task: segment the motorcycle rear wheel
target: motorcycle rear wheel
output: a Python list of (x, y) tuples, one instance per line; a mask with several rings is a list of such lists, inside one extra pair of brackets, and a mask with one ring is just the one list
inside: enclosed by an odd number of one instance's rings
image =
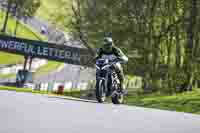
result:
[(115, 86), (115, 90), (111, 96), (112, 103), (115, 104), (122, 104), (124, 100), (124, 96), (122, 92), (118, 91), (120, 90), (119, 85), (120, 84), (115, 83), (114, 88)]
[(124, 98), (123, 94), (119, 93), (116, 93), (112, 95), (111, 99), (113, 104), (122, 104), (124, 99)]

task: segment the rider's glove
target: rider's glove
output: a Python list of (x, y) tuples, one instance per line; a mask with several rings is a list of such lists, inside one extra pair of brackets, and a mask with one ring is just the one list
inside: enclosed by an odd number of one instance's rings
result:
[(120, 63), (123, 61), (121, 58), (117, 58), (112, 61), (116, 63), (113, 64)]
[(111, 65), (111, 69), (116, 70), (117, 66), (116, 63), (118, 62), (116, 62)]
[(112, 67), (113, 70), (116, 70), (117, 67), (116, 64), (113, 64)]

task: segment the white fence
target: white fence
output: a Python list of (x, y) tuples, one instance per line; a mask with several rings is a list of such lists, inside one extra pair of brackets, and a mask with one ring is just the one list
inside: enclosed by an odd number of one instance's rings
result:
[(63, 86), (65, 91), (80, 90), (94, 89), (94, 82), (79, 82), (78, 84), (71, 81), (67, 81), (69, 82), (61, 83), (57, 82), (53, 83), (41, 83), (33, 85), (28, 86), (27, 84), (28, 89), (29, 88), (32, 88), (33, 90), (48, 91), (58, 91), (59, 86)]
[[(84, 90), (95, 89), (95, 80), (91, 80), (90, 82), (84, 82), (84, 81), (77, 83), (74, 81), (57, 82), (43, 83), (41, 83), (34, 85), (33, 89), (35, 90), (48, 91), (58, 91), (59, 86), (63, 86), (65, 91), (80, 90)], [(141, 77), (137, 77), (137, 78), (126, 80), (126, 88), (129, 90), (133, 91), (137, 91), (137, 89), (141, 89), (142, 87), (142, 79)]]

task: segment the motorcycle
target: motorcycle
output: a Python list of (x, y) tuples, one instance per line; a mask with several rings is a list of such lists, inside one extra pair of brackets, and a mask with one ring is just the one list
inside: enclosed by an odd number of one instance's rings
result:
[(96, 65), (96, 87), (95, 91), (96, 95), (96, 98), (99, 103), (101, 103), (105, 102), (106, 98), (107, 97), (111, 96), (112, 103), (115, 104), (119, 104), (123, 103), (124, 96), (122, 92), (121, 93), (120, 82), (117, 74), (113, 68), (113, 65), (119, 62), (120, 62), (119, 59), (110, 60), (108, 59), (98, 59), (96, 62), (95, 67)]

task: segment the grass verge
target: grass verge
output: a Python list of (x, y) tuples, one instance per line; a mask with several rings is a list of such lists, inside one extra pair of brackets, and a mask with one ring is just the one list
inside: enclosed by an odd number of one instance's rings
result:
[[(35, 40), (47, 40), (47, 38), (33, 29), (24, 24), (20, 22), (19, 23), (17, 30), (16, 36), (18, 37), (30, 39)], [(15, 30), (16, 24), (16, 19), (12, 18), (14, 17), (9, 16), (9, 17), (7, 25), (7, 32), (9, 35), (13, 35)], [(4, 21), (5, 14), (6, 13), (2, 10), (0, 10), (0, 15), (2, 19), (0, 19), (0, 25), (2, 29)]]
[(191, 92), (187, 92), (179, 94), (175, 94), (170, 96), (149, 95), (137, 96), (132, 95), (125, 98), (125, 104), (130, 105), (145, 107), (150, 108), (154, 108), (158, 109), (174, 111), (191, 113), (198, 114), (200, 114), (200, 90), (196, 89), (195, 90)]
[(24, 92), (36, 94), (47, 94), (51, 95), (64, 96), (72, 96), (78, 98), (81, 96), (81, 91), (77, 90), (71, 91), (65, 91), (64, 94), (57, 94), (57, 92), (39, 91), (41, 90), (33, 90), (29, 88), (21, 88), (6, 86), (0, 86), (0, 90), (14, 91), (19, 92)]
[(14, 78), (16, 77), (16, 74), (0, 74), (0, 77), (1, 79)]
[(41, 67), (36, 71), (36, 75), (34, 76), (39, 76), (44, 75), (50, 72), (57, 70), (63, 63), (52, 61), (47, 61), (49, 62), (45, 65)]
[(12, 87), (4, 86), (0, 86), (0, 90), (6, 90), (11, 91), (22, 92), (26, 92), (40, 94), (52, 94), (50, 92), (44, 91), (39, 91), (33, 90), (29, 88), (20, 88)]
[(0, 52), (0, 64), (6, 64), (4, 65), (9, 64), (19, 64), (23, 63), (23, 61), (24, 57), (20, 55), (11, 54), (4, 52)]

